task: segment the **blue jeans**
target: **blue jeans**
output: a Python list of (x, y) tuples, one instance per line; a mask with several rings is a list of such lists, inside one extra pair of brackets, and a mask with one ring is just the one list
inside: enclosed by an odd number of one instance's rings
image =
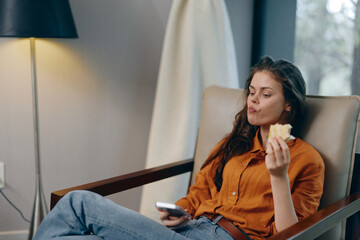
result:
[(136, 212), (116, 204), (108, 199), (87, 191), (73, 191), (66, 195), (58, 202), (56, 206), (43, 221), (39, 227), (33, 240), (47, 240), (51, 239), (66, 240), (80, 240), (84, 239), (91, 240), (101, 240), (99, 239), (112, 240), (119, 239), (123, 240), (128, 239), (151, 240), (172, 239), (176, 240), (195, 239), (218, 239), (229, 240), (234, 239), (225, 230), (207, 218), (203, 217), (198, 219), (192, 220), (184, 227), (175, 231), (165, 227), (157, 222)]

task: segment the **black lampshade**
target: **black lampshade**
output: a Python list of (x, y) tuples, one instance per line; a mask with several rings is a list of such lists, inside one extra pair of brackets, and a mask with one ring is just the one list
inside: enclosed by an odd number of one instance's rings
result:
[(68, 0), (0, 0), (0, 37), (25, 37), (48, 38), (76, 38), (78, 37), (71, 11), (70, 5)]

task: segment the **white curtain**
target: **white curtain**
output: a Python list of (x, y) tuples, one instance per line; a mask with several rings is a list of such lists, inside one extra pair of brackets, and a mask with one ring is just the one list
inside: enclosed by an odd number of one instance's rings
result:
[[(223, 0), (174, 0), (171, 9), (167, 25), (160, 67), (148, 147), (146, 167), (152, 167), (193, 157), (200, 118), (202, 93), (203, 89), (210, 85), (216, 85), (239, 88), (235, 51), (232, 33), (226, 6)], [(185, 174), (180, 176), (145, 186), (143, 190), (140, 212), (145, 215), (157, 220), (159, 215), (153, 204), (157, 201), (174, 202), (186, 195), (189, 175)]]

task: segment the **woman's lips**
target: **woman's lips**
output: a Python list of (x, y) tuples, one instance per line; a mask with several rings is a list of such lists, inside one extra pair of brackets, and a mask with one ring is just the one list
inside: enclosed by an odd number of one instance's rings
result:
[(249, 113), (253, 113), (257, 112), (253, 107), (249, 107), (248, 110)]

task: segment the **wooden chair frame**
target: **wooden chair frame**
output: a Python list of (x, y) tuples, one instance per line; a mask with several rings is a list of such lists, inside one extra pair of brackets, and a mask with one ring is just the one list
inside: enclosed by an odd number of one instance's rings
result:
[[(82, 185), (53, 192), (51, 194), (51, 209), (55, 206), (58, 201), (68, 192), (76, 190), (88, 190), (99, 194), (105, 196), (144, 185), (150, 183), (187, 172), (192, 172), (194, 163), (193, 158), (169, 164), (119, 176)], [(349, 196), (334, 203), (302, 221), (297, 223), (285, 230), (270, 238), (271, 240), (296, 239), (313, 239), (327, 231), (350, 216), (360, 211), (360, 193), (354, 193)], [(360, 164), (360, 155), (358, 152), (355, 156), (355, 164)], [(360, 178), (358, 174), (353, 174), (353, 181)]]

